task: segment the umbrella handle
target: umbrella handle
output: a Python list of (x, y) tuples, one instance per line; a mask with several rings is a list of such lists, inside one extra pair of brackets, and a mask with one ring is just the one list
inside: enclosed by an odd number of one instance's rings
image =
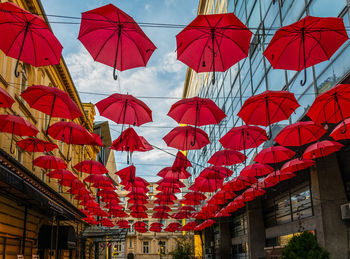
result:
[(13, 148), (13, 135), (11, 138), (10, 151), (10, 153), (13, 154), (15, 153), (15, 148)]
[(119, 49), (121, 34), (122, 27), (120, 23), (119, 22), (118, 37), (117, 44), (116, 53), (115, 60), (113, 68), (113, 76), (114, 80), (117, 80), (118, 76), (116, 73), (117, 61), (117, 60)]
[(267, 136), (267, 140), (271, 140), (272, 138), (272, 134), (271, 125), (269, 125), (269, 135)]
[(304, 70), (304, 80), (300, 80), (301, 87), (302, 85), (303, 87), (306, 83), (307, 79), (307, 75), (306, 68)]
[(194, 134), (193, 141), (191, 141), (191, 146), (193, 147), (195, 145), (196, 141), (196, 127), (195, 125), (195, 130)]
[(118, 76), (116, 72), (116, 68), (114, 65), (113, 72), (113, 79), (116, 80), (118, 79)]
[(67, 153), (66, 157), (67, 155), (67, 161), (69, 162), (73, 159), (71, 157), (69, 158), (71, 146), (69, 145)]
[(28, 31), (30, 23), (31, 22), (27, 21), (24, 34), (23, 39), (20, 50), (17, 60), (14, 73), (16, 78), (18, 78), (20, 74), (20, 72), (18, 72), (18, 68), (21, 55), (23, 50), (24, 44)]
[(345, 121), (343, 121), (343, 124), (344, 130), (341, 130), (341, 134), (345, 134), (347, 131), (347, 127)]

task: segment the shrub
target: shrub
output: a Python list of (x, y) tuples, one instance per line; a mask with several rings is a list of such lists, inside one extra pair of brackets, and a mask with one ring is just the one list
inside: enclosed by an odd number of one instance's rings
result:
[(169, 253), (172, 257), (172, 259), (189, 259), (193, 258), (194, 250), (191, 240), (188, 240), (184, 239), (182, 240), (178, 240), (176, 246), (174, 250)]

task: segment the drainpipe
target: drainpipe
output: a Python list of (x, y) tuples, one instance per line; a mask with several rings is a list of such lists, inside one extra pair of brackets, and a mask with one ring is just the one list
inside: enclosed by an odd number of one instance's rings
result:
[(28, 211), (28, 207), (29, 206), (25, 205), (24, 214), (24, 221), (23, 228), (22, 243), (22, 253), (23, 257), (25, 253), (25, 248), (26, 234), (27, 218)]

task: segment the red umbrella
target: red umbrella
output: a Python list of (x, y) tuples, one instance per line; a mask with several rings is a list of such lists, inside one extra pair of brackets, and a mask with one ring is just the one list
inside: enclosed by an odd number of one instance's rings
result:
[(174, 219), (187, 219), (191, 217), (192, 215), (192, 213), (188, 211), (179, 211), (175, 213), (170, 216)]
[(335, 140), (339, 141), (340, 140), (350, 139), (350, 131), (347, 130), (348, 125), (350, 122), (350, 118), (347, 118), (341, 123), (337, 125), (331, 133), (330, 136), (331, 137)]
[(147, 207), (143, 205), (133, 205), (129, 206), (129, 209), (133, 211), (143, 212), (147, 210)]
[(93, 141), (92, 139), (91, 145), (103, 147), (105, 145), (102, 142), (101, 137), (99, 135), (92, 132), (88, 132), (92, 135)]
[(97, 161), (91, 160), (84, 160), (84, 161), (77, 163), (74, 167), (76, 170), (84, 173), (91, 174), (104, 174), (108, 173), (108, 171), (103, 164)]
[[(275, 34), (265, 51), (264, 55), (275, 69), (284, 69), (300, 71), (321, 62), (329, 59), (348, 38), (342, 18), (324, 18), (308, 16), (290, 25), (280, 28)], [(304, 82), (300, 81), (303, 86), (306, 81), (306, 69)]]
[(295, 154), (295, 152), (289, 149), (282, 146), (275, 146), (267, 148), (266, 148), (262, 150), (258, 153), (254, 159), (254, 161), (262, 163), (268, 163), (275, 164), (292, 158)]
[(265, 164), (259, 163), (255, 163), (250, 165), (249, 165), (242, 169), (240, 175), (244, 176), (253, 177), (258, 177), (266, 175), (274, 171), (274, 169), (270, 166)]
[[(269, 126), (274, 123), (284, 120), (288, 119), (293, 112), (300, 106), (296, 100), (294, 94), (287, 91), (267, 91), (251, 97), (246, 100), (243, 105), (241, 109), (237, 115), (247, 124), (259, 125), (264, 126)], [(270, 138), (271, 136), (271, 126), (270, 128)]]
[(343, 146), (343, 145), (337, 142), (326, 140), (318, 142), (317, 142), (311, 145), (304, 151), (303, 158), (306, 159), (313, 159), (321, 157), (324, 157), (329, 155), (340, 150)]
[(91, 193), (86, 187), (82, 187), (78, 189), (74, 188), (70, 188), (69, 190), (66, 191), (72, 194), (79, 195), (90, 195)]
[(167, 212), (171, 211), (171, 208), (167, 206), (163, 205), (158, 205), (160, 206), (156, 206), (152, 209), (155, 211), (163, 212)]
[(248, 188), (247, 190), (243, 192), (242, 196), (247, 197), (245, 198), (250, 197), (255, 198), (259, 196), (263, 195), (267, 192), (265, 190), (258, 188)]
[(17, 141), (17, 145), (23, 150), (30, 152), (49, 152), (59, 147), (55, 144), (48, 141), (46, 141), (34, 138), (27, 138), (19, 141)]
[(153, 214), (152, 217), (152, 218), (163, 219), (168, 219), (170, 215), (166, 212), (157, 212)]
[(239, 176), (227, 182), (222, 186), (222, 190), (229, 192), (240, 191), (249, 186), (257, 182), (257, 179), (254, 177), (250, 177), (242, 175)]
[(114, 68), (113, 75), (115, 79), (117, 79), (116, 70), (122, 71), (133, 68), (146, 66), (147, 63), (150, 57), (156, 48), (155, 46), (131, 17), (120, 9), (111, 4), (110, 4), (82, 13), (82, 19), (78, 38), (89, 52), (95, 61), (105, 64)]
[(130, 214), (131, 217), (136, 218), (148, 218), (148, 216), (146, 212), (140, 211), (132, 211)]
[(184, 231), (193, 231), (194, 229), (197, 225), (198, 224), (194, 221), (189, 221), (191, 222), (188, 222), (179, 230)]
[(315, 165), (315, 161), (308, 159), (304, 159), (300, 160), (299, 158), (295, 159), (294, 159), (287, 162), (283, 165), (280, 171), (283, 173), (288, 172), (295, 172), (303, 170), (312, 166)]
[[(223, 185), (223, 178), (219, 178), (215, 179), (213, 178), (209, 178), (197, 177), (194, 184), (188, 189), (190, 190), (204, 192), (214, 192)], [(187, 204), (190, 205), (192, 204)]]
[(185, 193), (184, 198), (191, 200), (205, 200), (207, 197), (203, 194), (199, 192), (190, 192), (186, 194)]
[(216, 193), (208, 200), (208, 204), (225, 204), (227, 201), (228, 200), (232, 199), (237, 196), (235, 193), (227, 191), (221, 190)]
[(24, 119), (19, 116), (13, 115), (0, 115), (0, 132), (11, 133), (11, 137), (10, 152), (14, 154), (14, 150), (12, 150), (13, 139), (13, 135), (22, 136), (35, 136), (38, 132), (37, 128), (32, 124), (28, 121)]
[(111, 179), (107, 176), (106, 175), (102, 175), (92, 174), (94, 175), (90, 175), (84, 179), (85, 182), (89, 182), (92, 183), (99, 185), (104, 183), (111, 184), (113, 183)]
[(134, 165), (131, 165), (131, 166), (124, 168), (116, 172), (115, 174), (118, 175), (121, 180), (122, 183), (121, 184), (125, 185), (126, 183), (131, 182), (134, 180), (135, 176), (136, 169)]
[(139, 136), (139, 137), (141, 140), (143, 144), (143, 146), (136, 149), (134, 151), (142, 152), (146, 152), (152, 150), (153, 150), (153, 146), (142, 136)]
[(155, 232), (161, 232), (163, 225), (162, 223), (155, 222), (151, 224), (150, 227), (150, 231)]
[(273, 185), (275, 185), (280, 182), (283, 181), (287, 180), (294, 177), (296, 175), (290, 172), (286, 172), (276, 171), (271, 173), (264, 179), (264, 182), (269, 183)]
[(214, 217), (216, 218), (223, 217), (230, 217), (231, 215), (229, 211), (226, 209), (225, 208), (221, 209), (218, 213), (216, 213)]
[(179, 170), (186, 169), (188, 167), (192, 167), (192, 165), (185, 155), (180, 151), (178, 151), (176, 155), (176, 157), (172, 166), (173, 171), (177, 171)]
[(164, 230), (165, 231), (170, 232), (174, 232), (179, 230), (182, 226), (177, 222), (173, 222), (169, 224), (168, 225)]
[(202, 126), (212, 124), (217, 124), (221, 122), (227, 115), (210, 99), (197, 97), (192, 98), (184, 99), (178, 101), (172, 105), (167, 115), (174, 119), (176, 121), (181, 124), (188, 124), (196, 126)]
[(304, 121), (302, 122), (297, 122), (293, 124), (287, 126), (283, 129), (280, 132), (275, 138), (274, 141), (283, 146), (302, 146), (319, 140), (327, 131), (320, 125), (318, 125), (311, 121)]
[[(195, 129), (194, 127), (188, 126), (180, 126), (182, 127), (177, 127), (170, 131), (163, 139), (169, 147), (172, 147), (181, 150), (191, 150), (200, 149), (210, 143), (208, 136), (206, 132), (200, 129)], [(195, 140), (194, 136), (196, 136)], [(191, 141), (194, 140), (196, 141)]]
[(140, 100), (131, 95), (127, 95), (121, 94), (116, 93), (96, 103), (96, 107), (98, 108), (100, 115), (110, 119), (118, 124), (125, 124), (139, 126), (143, 124), (148, 122), (152, 122), (152, 112), (146, 104)]
[(31, 107), (44, 113), (50, 116), (49, 117), (48, 128), (50, 123), (51, 117), (55, 117), (68, 119), (72, 120), (83, 115), (81, 111), (75, 102), (71, 99), (67, 93), (57, 88), (40, 85), (34, 85), (29, 87), (21, 93), (21, 95)]
[(102, 218), (100, 221), (101, 225), (107, 227), (114, 227), (114, 223), (108, 218)]
[(69, 187), (77, 189), (77, 188), (81, 188), (86, 186), (78, 179), (71, 180), (67, 180), (63, 179), (58, 181), (60, 185)]
[(177, 179), (165, 178), (163, 179), (162, 179), (156, 182), (158, 185), (166, 187), (170, 187), (175, 186), (173, 187), (182, 188), (186, 186), (180, 181)]
[(248, 52), (252, 33), (233, 13), (227, 13), (225, 14), (199, 15), (186, 27), (176, 36), (177, 46), (177, 58), (197, 72), (213, 72), (213, 77), (212, 82), (214, 85), (215, 79), (215, 71), (225, 71), (240, 60), (248, 56)]
[(170, 178), (179, 180), (180, 179), (186, 179), (190, 177), (192, 175), (184, 169), (176, 171), (173, 171), (172, 167), (166, 167), (157, 173), (158, 176), (165, 178)]
[(7, 2), (0, 5), (0, 31), (3, 40), (0, 43), (0, 49), (8, 56), (17, 59), (15, 71), (16, 78), (20, 75), (17, 71), (18, 65), (20, 60), (36, 67), (59, 64), (62, 50), (62, 46), (52, 32), (44, 20), (39, 15), (34, 15), (27, 11), (20, 8), (12, 3)]
[[(331, 123), (338, 123), (349, 117), (350, 117), (350, 111), (349, 107), (350, 103), (350, 84), (339, 84), (331, 89), (317, 96), (310, 108), (307, 114), (314, 122), (319, 124), (324, 123), (326, 124)], [(346, 129), (346, 125), (344, 122), (345, 131)]]
[(115, 223), (117, 224), (119, 228), (130, 228), (129, 223), (129, 221), (125, 220), (119, 220)]
[(46, 156), (41, 156), (37, 158), (33, 161), (33, 165), (46, 169), (65, 169), (67, 166), (66, 162), (65, 162), (61, 159), (57, 157), (48, 155), (44, 155)]
[(64, 142), (68, 144), (83, 145), (89, 145), (94, 139), (88, 130), (87, 130), (82, 126), (78, 124), (71, 122), (59, 121), (61, 122), (57, 122), (50, 126), (48, 130), (48, 134), (53, 138), (60, 141)]
[(200, 174), (199, 177), (211, 179), (217, 179), (226, 178), (232, 175), (233, 173), (231, 170), (225, 167), (216, 166), (212, 166), (204, 169), (203, 170)]
[(73, 180), (77, 179), (77, 176), (71, 172), (67, 170), (63, 169), (59, 169), (52, 171), (47, 174), (50, 178), (53, 178), (61, 180)]
[(181, 211), (195, 211), (195, 208), (191, 206), (187, 205), (186, 206), (182, 206), (178, 209)]
[(202, 223), (193, 229), (196, 231), (200, 231), (215, 224), (215, 221), (210, 219), (208, 220), (207, 220)]
[(212, 164), (216, 166), (224, 166), (222, 165), (228, 166), (244, 162), (246, 160), (246, 156), (239, 152), (234, 150), (230, 150), (226, 149), (227, 150), (221, 150), (214, 153), (208, 161), (207, 163)]
[[(194, 206), (196, 205), (200, 205), (201, 203), (201, 201), (199, 200), (181, 199), (183, 200), (180, 200), (181, 205), (182, 204)], [(192, 187), (195, 188), (197, 187)]]
[(7, 108), (11, 108), (13, 104), (15, 101), (6, 90), (0, 87), (0, 107)]

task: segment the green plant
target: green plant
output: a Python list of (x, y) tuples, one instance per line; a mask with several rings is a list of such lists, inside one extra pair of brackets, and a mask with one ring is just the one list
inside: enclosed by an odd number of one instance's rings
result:
[(283, 250), (282, 259), (330, 259), (328, 251), (320, 245), (317, 241), (316, 237), (310, 232), (305, 231), (302, 234), (294, 236), (289, 242), (287, 246)]
[(181, 240), (177, 240), (177, 243), (175, 249), (169, 253), (172, 257), (172, 259), (189, 259), (193, 258), (194, 250), (193, 246), (193, 242), (191, 240), (183, 239)]

